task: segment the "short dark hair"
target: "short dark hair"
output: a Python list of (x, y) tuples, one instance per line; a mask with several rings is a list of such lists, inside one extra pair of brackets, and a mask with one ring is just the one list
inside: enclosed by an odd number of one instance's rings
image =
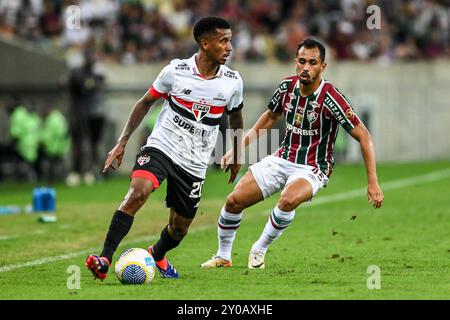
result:
[(308, 48), (306, 49), (318, 48), (320, 53), (320, 57), (323, 63), (325, 60), (325, 46), (319, 41), (313, 38), (307, 38), (300, 42), (300, 43), (297, 49), (296, 54), (298, 54), (298, 51), (303, 47)]
[(203, 18), (196, 22), (193, 29), (193, 35), (196, 42), (199, 43), (202, 36), (209, 33), (213, 32), (217, 29), (231, 29), (231, 27), (229, 23), (225, 20), (219, 17), (217, 17), (211, 16), (213, 17), (207, 17)]

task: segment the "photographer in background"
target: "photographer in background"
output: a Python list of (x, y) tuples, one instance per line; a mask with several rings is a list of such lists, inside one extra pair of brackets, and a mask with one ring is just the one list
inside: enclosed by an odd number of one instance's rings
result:
[(69, 112), (70, 124), (70, 130), (72, 141), (72, 170), (68, 176), (66, 181), (69, 186), (75, 186), (79, 184), (82, 177), (86, 184), (91, 185), (94, 183), (96, 178), (94, 173), (99, 172), (99, 167), (98, 144), (101, 140), (105, 123), (105, 115), (103, 105), (103, 90), (105, 81), (104, 76), (96, 67), (96, 57), (94, 51), (86, 50), (84, 54), (84, 62), (82, 66), (73, 70), (70, 76), (69, 83), (69, 90), (71, 98), (71, 103)]

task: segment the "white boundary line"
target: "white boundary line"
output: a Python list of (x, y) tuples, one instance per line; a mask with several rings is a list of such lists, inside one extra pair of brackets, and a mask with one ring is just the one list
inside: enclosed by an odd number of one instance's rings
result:
[[(98, 251), (102, 249), (99, 247), (95, 247), (83, 250), (57, 256), (43, 258), (19, 264), (13, 264), (0, 267), (0, 273), (12, 271), (17, 269), (45, 264), (58, 261), (66, 260), (80, 256), (90, 254)], [(156, 240), (159, 238), (159, 235), (152, 235), (143, 237), (136, 238), (124, 241), (119, 246), (125, 245), (129, 245), (141, 242), (148, 242)], [(208, 229), (217, 224), (212, 225), (205, 225), (191, 229), (190, 233), (200, 232)]]
[[(381, 188), (383, 192), (390, 190), (399, 189), (410, 186), (424, 184), (440, 180), (443, 180), (450, 177), (450, 169), (445, 169), (443, 170), (435, 171), (427, 174), (406, 178), (392, 181), (381, 184)], [(333, 195), (331, 195), (317, 199), (310, 203), (309, 205), (318, 205), (333, 202), (347, 200), (360, 197), (366, 197), (367, 192), (367, 188), (362, 188), (340, 193)]]
[(14, 239), (14, 238), (18, 238), (18, 236), (14, 235), (10, 235), (12, 236), (0, 236), (0, 241)]
[[(4, 236), (0, 236), (0, 241), (10, 240), (13, 239), (21, 237), (19, 236), (21, 235), (12, 234), (14, 235)], [(32, 231), (27, 233), (28, 237), (30, 235), (39, 235), (47, 233), (45, 231), (41, 229), (36, 229), (38, 230)]]
[[(414, 185), (424, 184), (448, 178), (450, 178), (450, 169), (444, 169), (426, 174), (403, 179), (396, 180), (382, 184), (383, 191), (398, 189)], [(58, 261), (66, 260), (98, 251), (99, 247), (93, 248), (62, 255), (44, 258), (19, 264), (13, 264), (0, 267), (0, 273), (8, 272), (22, 268), (40, 265)], [(332, 202), (336, 202), (350, 199), (365, 196), (366, 192), (366, 188), (361, 188), (350, 191), (327, 196), (315, 200), (309, 205), (319, 205)], [(121, 245), (129, 245), (134, 243), (151, 241), (157, 239), (159, 235), (151, 235), (149, 236), (132, 239), (122, 242)], [(210, 224), (191, 229), (190, 233), (200, 232), (216, 226), (216, 224)]]

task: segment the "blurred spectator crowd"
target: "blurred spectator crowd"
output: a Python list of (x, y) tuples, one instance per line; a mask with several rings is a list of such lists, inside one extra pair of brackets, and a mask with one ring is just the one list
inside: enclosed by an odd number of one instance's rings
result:
[[(379, 60), (388, 62), (394, 60), (432, 59), (450, 56), (449, 39), (450, 0), (401, 0), (397, 1), (381, 0), (218, 0), (52, 0), (0, 0), (0, 34), (4, 37), (20, 37), (44, 46), (63, 48), (69, 62), (76, 64), (84, 47), (94, 48), (104, 61), (126, 64), (166, 61), (176, 57), (187, 57), (197, 50), (192, 35), (192, 27), (199, 18), (209, 15), (216, 15), (227, 19), (233, 25), (234, 61), (276, 61), (283, 62), (291, 60), (299, 42), (308, 35), (316, 36), (328, 45), (329, 53), (335, 59)], [(374, 4), (381, 8), (381, 30), (368, 30), (366, 23), (370, 14), (366, 12), (367, 7)], [(72, 5), (77, 5), (81, 14), (80, 28), (74, 30), (68, 22), (72, 11), (66, 9)]]
[(40, 112), (33, 106), (23, 105), (11, 105), (0, 108), (0, 126), (1, 130), (0, 149), (0, 182), (6, 177), (12, 177), (16, 181), (41, 181), (52, 182), (64, 179), (66, 174), (67, 169), (64, 164), (64, 160), (68, 154), (71, 143), (69, 135), (69, 124), (66, 118), (61, 111), (46, 105)]
[[(2, 90), (0, 97), (0, 180), (12, 178), (16, 181), (38, 181), (53, 182), (65, 180), (69, 186), (76, 186), (82, 182), (90, 186), (97, 180), (102, 178), (100, 174), (101, 162), (100, 154), (103, 150), (101, 144), (104, 140), (104, 134), (109, 124), (104, 107), (103, 91), (105, 80), (104, 75), (95, 68), (97, 60), (94, 52), (86, 49), (84, 53), (82, 65), (72, 69), (67, 78), (63, 80), (57, 90), (42, 91), (38, 93)], [(65, 98), (63, 92), (67, 92), (69, 96)], [(70, 161), (66, 161), (70, 153)]]

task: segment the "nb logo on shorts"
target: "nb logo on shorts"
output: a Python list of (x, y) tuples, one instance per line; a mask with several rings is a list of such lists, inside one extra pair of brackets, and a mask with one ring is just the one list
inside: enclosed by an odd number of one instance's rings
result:
[(142, 166), (149, 162), (150, 160), (150, 156), (148, 155), (143, 155), (139, 157), (137, 161), (140, 166)]

